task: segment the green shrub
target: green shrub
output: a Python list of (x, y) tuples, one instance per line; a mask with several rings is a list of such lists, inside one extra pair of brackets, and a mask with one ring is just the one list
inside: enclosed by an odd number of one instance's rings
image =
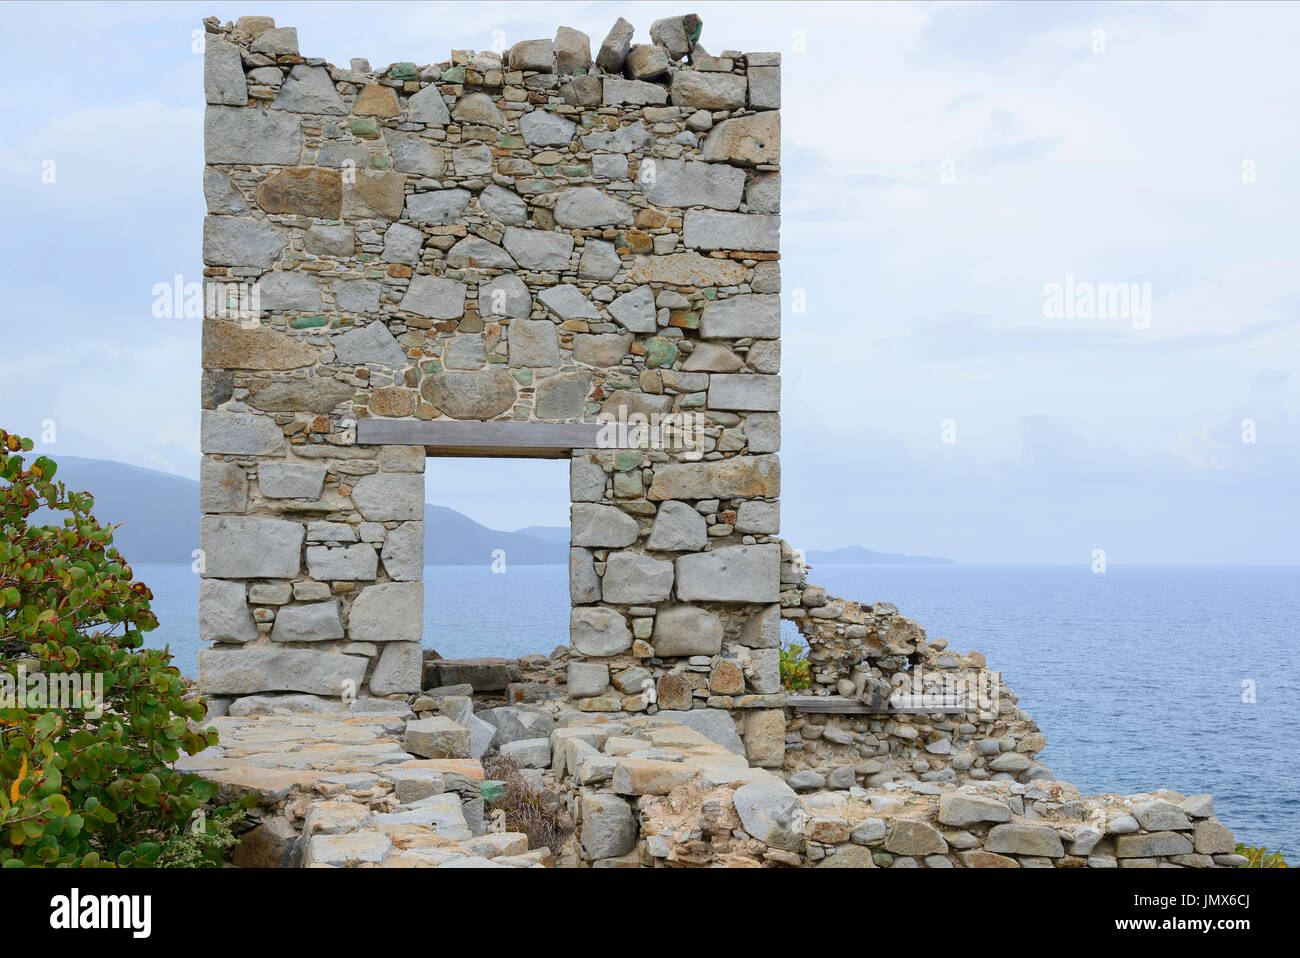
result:
[(1245, 856), (1249, 862), (1243, 867), (1252, 868), (1284, 868), (1288, 867), (1280, 852), (1268, 853), (1265, 847), (1253, 847), (1238, 843), (1236, 847), (1236, 854)]
[[(0, 431), (0, 694), (0, 758), (0, 865), (150, 866), (212, 797), (214, 786), (169, 767), (183, 752), (194, 754), (217, 741), (214, 729), (194, 730), (187, 723), (205, 718), (206, 703), (184, 698), (185, 686), (167, 651), (143, 648), (143, 634), (158, 626), (149, 605), (152, 595), (113, 546), (113, 527), (101, 527), (92, 515), (93, 497), (54, 481), (56, 464), (42, 455), (27, 466), (19, 453), (31, 451), (32, 442)], [(32, 524), (33, 514), (43, 508), (62, 515), (62, 526)], [(44, 699), (16, 693), (43, 685), (52, 690)], [(91, 679), (74, 698), (77, 678)]]
[(790, 643), (780, 649), (779, 658), (782, 687), (789, 691), (797, 691), (810, 688), (811, 683), (809, 662), (806, 656), (806, 649), (795, 643)]

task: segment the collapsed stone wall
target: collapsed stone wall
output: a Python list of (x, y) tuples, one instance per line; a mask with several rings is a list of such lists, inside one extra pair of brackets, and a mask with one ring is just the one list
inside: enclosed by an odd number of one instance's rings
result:
[(777, 53), (705, 52), (697, 16), (657, 20), (647, 44), (632, 44), (634, 27), (620, 18), (593, 58), (588, 38), (574, 29), (513, 45), (505, 55), (456, 51), (444, 63), (335, 66), (299, 53), (296, 31), (262, 17), (205, 21), (205, 276), (211, 290), (203, 330), (200, 638), (200, 685), (215, 700), (262, 693), (393, 695), (421, 690), (423, 447), (357, 443), (359, 420), (573, 423), (612, 417), (697, 414), (703, 431), (692, 449), (590, 448), (572, 453), (571, 645), (566, 691), (587, 712), (686, 710), (712, 703), (762, 712), (769, 726), (782, 725), (778, 661), (780, 380), (780, 67)]
[[(838, 714), (788, 710), (784, 774), (796, 788), (876, 786), (909, 779), (923, 782), (981, 780), (1028, 782), (1053, 776), (1035, 757), (1047, 744), (1034, 719), (1023, 711), (998, 672), (989, 672), (981, 652), (951, 652), (946, 639), (927, 640), (926, 631), (887, 601), (866, 605), (832, 596), (801, 578), (782, 587), (780, 616), (794, 623), (807, 643), (811, 695), (857, 701), (864, 697), (881, 709), (877, 714)], [(945, 693), (957, 704), (955, 711), (887, 712), (896, 694), (935, 696), (928, 701), (941, 702)]]

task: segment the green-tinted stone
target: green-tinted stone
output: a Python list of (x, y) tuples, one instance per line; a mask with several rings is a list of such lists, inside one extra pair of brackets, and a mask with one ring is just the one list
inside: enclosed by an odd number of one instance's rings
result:
[(491, 353), (493, 354), (488, 354), (487, 359), (489, 363), (504, 363), (508, 360), (506, 356), (498, 353)]
[(359, 86), (363, 86), (368, 82), (368, 78), (363, 74), (347, 70), (334, 70), (334, 78), (336, 82), (345, 82), (354, 84)]
[(616, 473), (613, 477), (613, 487), (614, 495), (619, 498), (635, 498), (641, 496), (643, 487), (640, 470), (632, 472)]
[(532, 370), (515, 370), (513, 374), (517, 381), (524, 386), (532, 385), (534, 376)]
[(481, 798), (486, 803), (490, 804), (498, 801), (506, 795), (506, 783), (503, 781), (485, 779), (482, 783), (480, 789)]
[(399, 62), (391, 65), (387, 75), (392, 79), (405, 81), (415, 79), (417, 76), (416, 64), (409, 62)]
[(708, 287), (709, 288), (704, 288), (700, 291), (705, 298), (711, 300), (716, 300), (717, 294), (716, 288)]
[(647, 351), (646, 358), (646, 368), (654, 368), (665, 366), (671, 366), (678, 354), (677, 346), (669, 340), (655, 336), (646, 341), (645, 346)]
[(351, 117), (349, 121), (350, 130), (354, 136), (365, 138), (378, 138), (380, 134), (378, 119), (371, 117)]
[(341, 328), (353, 325), (354, 323), (354, 318), (350, 317), (336, 317), (330, 321), (330, 328)]
[(550, 180), (535, 178), (526, 178), (521, 180), (517, 180), (515, 185), (518, 192), (526, 195), (551, 192), (555, 190), (559, 184)]
[(700, 314), (694, 311), (680, 310), (675, 310), (670, 313), (669, 320), (669, 325), (680, 328), (695, 329), (699, 327)]
[(503, 134), (500, 138), (499, 144), (501, 148), (510, 149), (520, 149), (524, 148), (525, 144), (524, 140), (519, 136), (511, 134)]
[(422, 372), (427, 374), (441, 372), (443, 368), (441, 362), (437, 360), (428, 360), (420, 364), (420, 368)]
[(699, 40), (702, 33), (702, 20), (697, 14), (688, 14), (683, 17), (683, 25), (684, 31), (688, 39), (693, 43)]
[(636, 468), (642, 464), (643, 456), (640, 452), (623, 450), (615, 452), (615, 469), (621, 472)]
[(585, 404), (585, 411), (589, 413), (598, 413), (601, 408), (601, 403), (589, 400)]
[(328, 323), (326, 317), (319, 315), (313, 316), (300, 316), (295, 318), (289, 322), (290, 328), (297, 329), (317, 328), (325, 326)]
[(591, 171), (589, 166), (579, 164), (560, 168), (563, 176), (575, 178), (582, 178), (590, 175)]
[(442, 74), (442, 81), (449, 83), (464, 83), (466, 72), (464, 66), (456, 66), (448, 69)]
[(704, 392), (695, 392), (679, 398), (679, 406), (686, 408), (693, 408), (697, 407), (702, 408), (706, 405), (706, 398), (707, 394)]
[(591, 113), (583, 113), (581, 117), (581, 125), (586, 128), (594, 128), (598, 122), (598, 115)]

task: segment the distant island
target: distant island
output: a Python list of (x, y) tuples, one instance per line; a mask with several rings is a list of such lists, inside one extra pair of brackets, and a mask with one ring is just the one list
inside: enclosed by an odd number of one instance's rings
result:
[[(139, 564), (190, 564), (199, 540), (198, 482), (184, 477), (114, 461), (54, 455), (59, 467), (56, 477), (75, 491), (87, 491), (95, 495), (95, 516), (103, 523), (122, 523), (114, 540), (131, 562)], [(531, 525), (512, 532), (491, 529), (448, 507), (425, 504), (425, 565), (475, 565), (491, 563), (494, 550), (504, 550), (509, 563), (520, 565), (562, 565), (568, 563), (569, 527)], [(806, 552), (806, 561), (811, 564), (954, 564), (952, 559), (878, 552), (857, 545), (833, 550)]]
[(810, 565), (825, 564), (955, 564), (953, 560), (941, 557), (921, 556), (912, 556), (895, 553), (885, 553), (872, 550), (859, 546), (849, 546), (829, 551), (809, 551), (805, 553), (806, 560)]

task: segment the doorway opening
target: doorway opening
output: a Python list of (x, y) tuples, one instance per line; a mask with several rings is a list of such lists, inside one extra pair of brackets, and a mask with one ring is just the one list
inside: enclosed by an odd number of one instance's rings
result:
[(425, 570), (423, 645), (445, 659), (516, 658), (532, 654), (549, 656), (556, 647), (568, 645), (570, 602), (568, 579), (569, 523), (569, 460), (563, 459), (507, 458), (434, 458), (427, 459), (425, 478)]

